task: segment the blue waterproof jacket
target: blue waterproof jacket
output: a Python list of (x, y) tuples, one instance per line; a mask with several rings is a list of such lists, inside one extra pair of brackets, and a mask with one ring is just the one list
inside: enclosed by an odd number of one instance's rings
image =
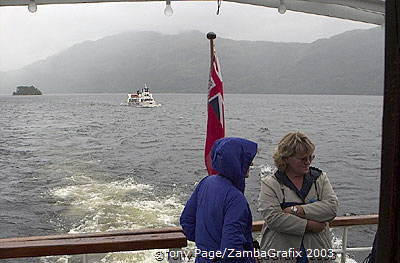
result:
[[(196, 242), (197, 249), (196, 262), (236, 262), (251, 263), (255, 262), (253, 257), (248, 254), (243, 253), (243, 251), (253, 251), (252, 226), (252, 217), (250, 209), (244, 194), (245, 184), (245, 176), (257, 152), (257, 144), (249, 140), (238, 138), (223, 138), (215, 141), (212, 151), (212, 166), (218, 175), (208, 176), (201, 180), (188, 201), (183, 211), (180, 219), (180, 223), (188, 240)], [(218, 251), (223, 256), (215, 257)]]

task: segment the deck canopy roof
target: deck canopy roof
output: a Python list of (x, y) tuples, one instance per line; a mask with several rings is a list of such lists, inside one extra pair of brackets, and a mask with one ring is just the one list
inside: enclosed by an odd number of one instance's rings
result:
[[(326, 16), (357, 21), (379, 25), (384, 25), (385, 1), (383, 0), (225, 0), (223, 1), (231, 2), (276, 8), (283, 5), (287, 10), (306, 13)], [(0, 6), (27, 6), (30, 1), (34, 1), (37, 5), (50, 4), (62, 4), (85, 3), (118, 2), (137, 2), (160, 1), (158, 0), (0, 0)], [(174, 1), (184, 2), (192, 0), (171, 0)], [(217, 1), (215, 0), (204, 0), (207, 1)]]

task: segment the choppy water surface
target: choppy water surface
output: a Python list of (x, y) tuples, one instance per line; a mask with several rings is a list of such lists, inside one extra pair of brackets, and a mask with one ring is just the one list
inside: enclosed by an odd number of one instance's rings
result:
[[(203, 158), (206, 116), (206, 94), (155, 94), (155, 98), (163, 105), (158, 108), (136, 108), (119, 105), (125, 100), (126, 94), (81, 95), (0, 96), (0, 237), (7, 237), (115, 230), (177, 225), (180, 213), (196, 182), (206, 175)], [(304, 131), (316, 144), (316, 158), (313, 165), (327, 172), (340, 201), (339, 215), (346, 213), (365, 214), (378, 213), (382, 106), (382, 97), (376, 96), (240, 95), (226, 94), (225, 99), (225, 110), (227, 136), (244, 137), (258, 142), (260, 151), (255, 161), (256, 168), (247, 182), (246, 195), (253, 211), (254, 220), (261, 218), (256, 211), (256, 202), (259, 190), (259, 169), (265, 166), (272, 166), (272, 153), (280, 138), (290, 131)], [(95, 262), (154, 262), (150, 253), (132, 254), (121, 253), (97, 256)], [(350, 245), (371, 246), (375, 226), (351, 229)], [(30, 260), (34, 262), (56, 262), (54, 258)]]

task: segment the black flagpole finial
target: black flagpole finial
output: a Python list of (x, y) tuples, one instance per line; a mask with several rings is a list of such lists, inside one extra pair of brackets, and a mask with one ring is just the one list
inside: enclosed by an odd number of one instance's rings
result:
[(207, 33), (207, 39), (211, 39), (209, 40), (214, 39), (216, 38), (216, 34), (214, 32), (211, 32)]

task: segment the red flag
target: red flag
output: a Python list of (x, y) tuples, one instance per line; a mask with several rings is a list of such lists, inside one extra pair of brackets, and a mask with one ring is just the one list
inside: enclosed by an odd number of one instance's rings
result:
[(214, 48), (213, 53), (212, 60), (209, 79), (208, 92), (208, 108), (207, 131), (205, 147), (205, 164), (207, 168), (209, 176), (210, 175), (218, 173), (212, 168), (211, 151), (213, 145), (215, 141), (225, 136), (224, 106), (223, 91), (223, 83), (221, 75), (219, 62)]

